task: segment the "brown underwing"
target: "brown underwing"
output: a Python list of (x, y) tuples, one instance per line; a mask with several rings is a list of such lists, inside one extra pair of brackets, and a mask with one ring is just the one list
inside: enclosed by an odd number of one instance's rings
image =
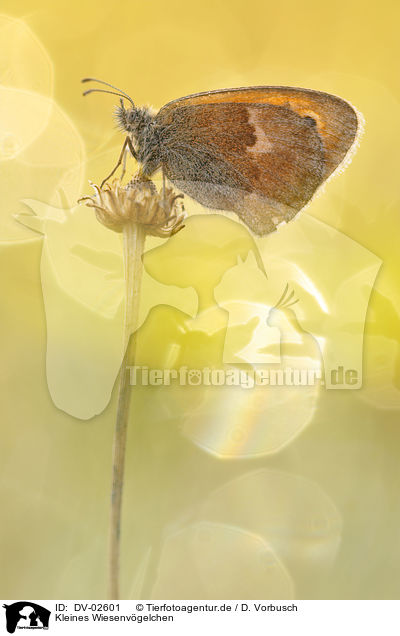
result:
[(342, 98), (309, 89), (267, 86), (218, 90), (187, 96), (168, 103), (156, 113), (145, 107), (136, 107), (129, 96), (121, 92), (116, 93), (131, 102), (131, 108), (125, 108), (122, 100), (116, 112), (119, 125), (128, 135), (126, 143), (141, 165), (142, 175), (150, 177), (161, 168), (165, 176), (180, 190), (207, 207), (235, 212), (255, 234), (264, 235), (274, 230), (281, 222), (290, 220), (309, 202), (317, 190), (348, 157), (357, 137), (360, 126), (360, 117), (352, 106)]

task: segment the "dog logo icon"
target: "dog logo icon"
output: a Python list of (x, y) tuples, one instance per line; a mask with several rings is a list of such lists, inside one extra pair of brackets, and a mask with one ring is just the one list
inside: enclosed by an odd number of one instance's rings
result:
[(9, 605), (5, 604), (3, 606), (6, 611), (6, 626), (9, 633), (13, 634), (17, 628), (20, 629), (48, 629), (49, 621), (51, 612), (47, 609), (35, 603), (28, 601), (20, 601)]

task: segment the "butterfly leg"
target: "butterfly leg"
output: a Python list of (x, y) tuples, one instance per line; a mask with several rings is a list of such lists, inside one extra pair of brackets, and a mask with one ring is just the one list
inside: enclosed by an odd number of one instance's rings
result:
[(122, 161), (122, 168), (120, 178), (120, 182), (122, 183), (124, 177), (126, 172), (127, 153), (128, 152), (127, 148), (125, 148)]
[[(137, 156), (131, 140), (128, 135), (125, 140), (117, 163), (112, 171), (102, 182), (100, 188), (102, 189), (104, 185), (116, 171), (123, 161), (125, 154), (126, 149), (128, 148), (134, 158), (137, 160)], [(125, 166), (124, 169), (125, 172)]]
[(166, 188), (166, 179), (164, 171), (164, 169), (162, 166), (162, 184), (163, 200), (163, 204), (165, 210), (166, 208), (165, 192)]

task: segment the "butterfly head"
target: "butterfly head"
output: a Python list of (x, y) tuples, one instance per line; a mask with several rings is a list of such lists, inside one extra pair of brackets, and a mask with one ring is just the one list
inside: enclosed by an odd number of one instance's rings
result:
[(137, 143), (139, 147), (143, 147), (145, 153), (145, 146), (148, 146), (151, 136), (150, 132), (153, 128), (154, 122), (154, 116), (150, 109), (146, 107), (141, 107), (137, 108), (133, 105), (129, 108), (125, 108), (122, 98), (119, 105), (115, 110), (115, 118), (119, 129), (127, 134)]
[[(85, 78), (81, 81), (85, 83), (94, 81), (116, 90), (110, 90), (102, 88), (92, 88), (82, 93), (85, 95), (95, 92), (107, 93), (119, 96), (120, 98), (120, 106), (117, 107), (115, 111), (115, 116), (119, 127), (124, 131), (135, 135), (141, 122), (143, 121), (142, 109), (137, 109), (131, 97), (125, 92), (106, 82), (92, 78)], [(127, 100), (132, 106), (128, 108), (125, 108), (124, 100)]]
[(133, 106), (126, 109), (122, 98), (120, 101), (120, 106), (116, 107), (115, 112), (115, 118), (117, 122), (119, 128), (125, 131), (130, 133), (134, 133), (139, 119), (138, 114), (138, 109)]

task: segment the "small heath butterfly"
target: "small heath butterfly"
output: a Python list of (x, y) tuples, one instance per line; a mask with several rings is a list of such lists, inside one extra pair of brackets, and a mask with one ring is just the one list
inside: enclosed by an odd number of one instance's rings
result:
[[(127, 135), (119, 160), (111, 175), (121, 163), (127, 147), (141, 166), (141, 174), (148, 179), (161, 168), (163, 175), (179, 189), (206, 207), (235, 212), (254, 233), (261, 236), (273, 231), (279, 223), (289, 221), (308, 203), (318, 189), (348, 156), (356, 140), (361, 121), (354, 108), (346, 101), (334, 95), (309, 89), (265, 86), (216, 90), (187, 96), (168, 103), (156, 113), (145, 107), (137, 107), (128, 95), (110, 84), (86, 77), (83, 82), (96, 81), (112, 88), (116, 92), (98, 88), (85, 91), (84, 95), (93, 92), (105, 92), (118, 95), (121, 99), (115, 114), (120, 127)], [(123, 99), (131, 104), (125, 109)]]

